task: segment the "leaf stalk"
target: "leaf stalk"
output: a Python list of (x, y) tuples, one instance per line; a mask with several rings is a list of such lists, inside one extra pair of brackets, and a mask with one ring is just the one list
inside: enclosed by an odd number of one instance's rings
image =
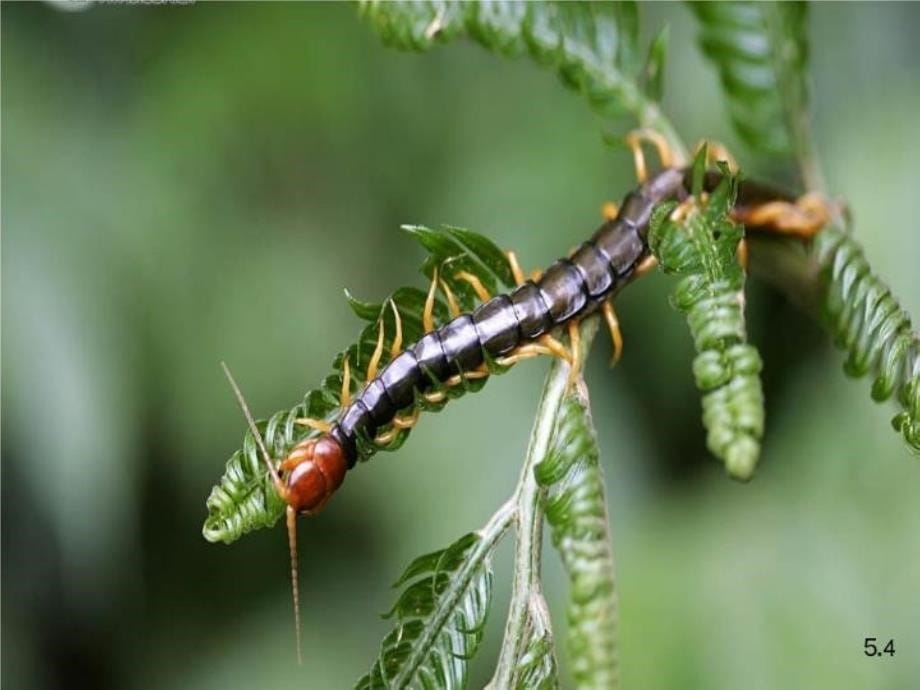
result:
[[(527, 629), (531, 612), (535, 607), (539, 612), (547, 610), (541, 587), (542, 533), (544, 516), (541, 499), (542, 491), (535, 477), (534, 468), (547, 457), (563, 400), (569, 392), (569, 364), (556, 357), (550, 367), (541, 396), (525, 460), (512, 501), (515, 505), (515, 524), (517, 533), (511, 601), (501, 650), (495, 673), (488, 687), (492, 690), (501, 690), (512, 687), (514, 670), (528, 640)], [(598, 317), (590, 317), (580, 325), (580, 339), (578, 357), (584, 362), (598, 329)], [(552, 634), (548, 616), (542, 622), (548, 635)], [(581, 379), (574, 385), (583, 385)]]

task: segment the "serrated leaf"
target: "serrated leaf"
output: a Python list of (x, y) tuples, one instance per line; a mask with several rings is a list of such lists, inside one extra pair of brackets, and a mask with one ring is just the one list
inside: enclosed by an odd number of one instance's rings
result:
[(581, 92), (595, 109), (604, 115), (617, 116), (627, 111), (638, 112), (645, 100), (637, 83), (641, 66), (638, 48), (638, 13), (634, 2), (550, 2), (530, 3), (507, 0), (494, 0), (483, 2), (461, 2), (457, 0), (431, 0), (420, 2), (362, 2), (362, 11), (372, 22), (386, 43), (400, 49), (422, 51), (462, 36), (468, 36), (486, 48), (503, 55), (517, 55), (525, 51), (537, 62), (554, 70), (565, 84)]
[[(365, 373), (378, 341), (379, 323), (383, 323), (385, 337), (381, 369), (388, 361), (397, 323), (390, 302), (399, 311), (404, 348), (423, 336), (422, 316), (428, 292), (415, 287), (400, 287), (381, 303), (359, 300), (346, 290), (346, 299), (353, 312), (367, 324), (355, 342), (336, 355), (331, 372), (319, 387), (308, 392), (302, 402), (290, 409), (277, 412), (267, 422), (258, 422), (273, 458), (282, 458), (299, 442), (316, 433), (295, 423), (297, 418), (308, 417), (334, 422), (339, 412), (339, 401), (345, 358), (349, 360), (352, 394), (365, 384)], [(203, 527), (203, 535), (208, 541), (230, 543), (249, 531), (274, 525), (283, 514), (284, 504), (278, 497), (258, 452), (254, 439), (246, 432), (242, 449), (231, 457), (220, 480), (213, 488), (207, 500), (208, 515)], [(407, 226), (410, 232), (430, 252), (422, 267), (428, 277), (437, 266), (441, 279), (455, 297), (461, 310), (469, 311), (479, 302), (478, 297), (469, 283), (456, 276), (461, 270), (476, 276), (492, 294), (506, 292), (514, 283), (507, 257), (488, 239), (470, 231), (457, 228), (434, 230), (421, 226)], [(385, 449), (362, 439), (358, 444), (360, 459), (365, 460), (379, 450), (395, 451), (406, 439), (410, 430), (402, 430)], [(480, 389), (488, 379), (480, 379), (447, 389), (448, 400)], [(434, 304), (434, 323), (439, 326), (449, 320), (448, 308), (439, 291)], [(419, 405), (428, 410), (440, 409), (420, 401)]]
[(488, 238), (461, 228), (448, 226), (444, 229), (451, 235), (470, 257), (478, 261), (493, 279), (490, 284), (499, 287), (509, 287), (514, 285), (515, 281), (507, 255)]
[(507, 255), (487, 238), (464, 229), (447, 226), (438, 231), (422, 226), (406, 226), (402, 227), (418, 240), (430, 254), (421, 268), (426, 277), (431, 278), (436, 266), (439, 271), (439, 279), (445, 282), (448, 288), (457, 299), (458, 306), (463, 311), (469, 311), (480, 301), (473, 286), (460, 277), (463, 273), (475, 275), (490, 294), (495, 295), (506, 291), (515, 284)]
[(699, 42), (702, 51), (717, 67), (728, 104), (731, 119), (740, 137), (752, 147), (766, 152), (791, 153), (797, 144), (797, 132), (803, 118), (807, 118), (808, 99), (807, 76), (808, 49), (807, 30), (807, 5), (803, 2), (723, 2), (713, 3), (691, 2), (689, 6), (698, 19), (701, 27)]
[(574, 392), (564, 400), (558, 416), (550, 453), (535, 469), (536, 480), (545, 488), (544, 507), (551, 530), (552, 542), (560, 555), (569, 579), (568, 628), (568, 650), (576, 686), (612, 689), (618, 688), (617, 629), (618, 607), (603, 478), (596, 437), (586, 399)]
[(353, 296), (351, 292), (346, 288), (344, 291), (346, 299), (353, 312), (361, 319), (367, 321), (375, 321), (380, 316), (383, 304), (379, 303), (369, 302), (361, 300)]
[(490, 560), (494, 542), (487, 543), (477, 534), (471, 533), (464, 536), (445, 549), (416, 558), (400, 579), (405, 589), (387, 616), (395, 619), (395, 626), (382, 642), (380, 654), (369, 673), (358, 681), (355, 687), (360, 689), (429, 688), (465, 688), (467, 673), (467, 662), (475, 653), (481, 641), (491, 599), (492, 576)]
[[(413, 560), (393, 586), (398, 587), (428, 571), (435, 570), (445, 557), (445, 550), (443, 549), (418, 556)], [(460, 538), (450, 547), (453, 554), (461, 556), (471, 546), (477, 541), (477, 535), (472, 532)], [(457, 567), (457, 563), (448, 563), (444, 566), (451, 570)]]

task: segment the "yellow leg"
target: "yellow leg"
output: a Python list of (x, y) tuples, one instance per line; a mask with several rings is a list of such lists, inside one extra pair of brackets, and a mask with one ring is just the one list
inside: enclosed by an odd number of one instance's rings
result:
[(809, 237), (813, 236), (825, 226), (830, 220), (832, 213), (832, 205), (823, 197), (819, 194), (812, 192), (799, 197), (796, 201), (795, 207), (811, 222), (805, 221), (800, 226), (800, 231)]
[(646, 257), (639, 263), (634, 272), (634, 278), (640, 278), (656, 268), (658, 265), (658, 261), (656, 257), (652, 255)]
[(552, 354), (572, 364), (573, 362), (573, 355), (564, 345), (552, 336), (547, 334), (540, 337), (537, 341), (541, 344)]
[(509, 249), (506, 253), (509, 263), (516, 285), (520, 286), (525, 282), (525, 278), (515, 253)]
[(435, 297), (438, 284), (438, 272), (436, 266), (433, 271), (432, 282), (427, 295), (424, 307), (423, 316), (423, 330), (428, 333), (434, 330), (433, 310), (434, 310)]
[(451, 387), (461, 384), (463, 380), (473, 380), (485, 378), (489, 376), (489, 371), (474, 370), (461, 374), (455, 374), (444, 381), (444, 386)]
[(302, 426), (305, 426), (323, 433), (327, 433), (332, 429), (332, 425), (324, 420), (320, 420), (308, 417), (295, 418), (295, 423)]
[(606, 301), (601, 309), (609, 331), (613, 347), (613, 351), (610, 362), (611, 367), (615, 366), (621, 358), (623, 349), (623, 339), (617, 315), (611, 301)]
[(653, 144), (657, 151), (661, 165), (666, 168), (672, 166), (674, 157), (666, 138), (658, 132), (647, 127), (631, 131), (626, 137), (626, 145), (633, 153), (636, 176), (640, 183), (644, 183), (648, 178), (648, 171), (642, 144), (646, 142)]
[[(420, 410), (416, 407), (411, 414), (404, 416), (396, 415), (393, 419), (391, 428), (386, 431), (379, 434), (374, 438), (374, 443), (380, 446), (385, 446), (392, 442), (399, 431), (410, 429), (416, 424), (420, 416)], [(436, 402), (443, 400), (443, 392), (441, 396)]]
[(385, 446), (392, 442), (395, 438), (397, 431), (395, 428), (392, 428), (387, 431), (379, 434), (374, 438), (375, 445), (380, 446)]
[[(524, 283), (526, 279), (514, 252), (509, 250), (506, 254), (515, 280), (516, 285), (520, 285)], [(542, 272), (536, 270), (531, 272), (529, 279), (535, 282), (539, 280), (542, 275)]]
[(446, 394), (442, 391), (436, 391), (423, 394), (424, 399), (431, 404), (437, 404), (445, 400)]
[(784, 201), (773, 201), (751, 208), (742, 208), (733, 214), (734, 219), (748, 226), (754, 226), (782, 234), (787, 234), (806, 239), (810, 239), (827, 224), (831, 216), (831, 205), (820, 196), (810, 192), (792, 203)]
[(413, 427), (418, 421), (420, 415), (420, 411), (417, 407), (410, 416), (395, 416), (393, 420), (393, 426), (397, 429), (408, 429)]
[(440, 280), (440, 285), (447, 299), (449, 314), (453, 318), (460, 315), (461, 311), (455, 297), (447, 284), (444, 280)]
[(638, 139), (633, 137), (633, 133), (630, 133), (626, 139), (627, 146), (630, 148), (633, 154), (635, 174), (637, 179), (640, 183), (644, 183), (648, 177), (648, 172), (646, 164), (644, 152)]
[(697, 200), (693, 197), (689, 197), (679, 204), (670, 214), (670, 219), (675, 222), (682, 222), (687, 218), (697, 205)]
[(378, 336), (376, 346), (368, 364), (365, 381), (369, 382), (376, 378), (378, 367), (382, 356), (385, 336), (384, 333), (384, 323), (382, 317), (378, 323)]
[(312, 457), (313, 448), (315, 444), (315, 440), (311, 440), (297, 445), (279, 465), (280, 471), (288, 471), (293, 469), (298, 465)]
[(391, 358), (395, 358), (401, 352), (403, 336), (402, 330), (401, 317), (394, 301), (391, 298), (390, 305), (394, 316), (395, 328), (395, 334), (394, 339), (391, 345), (390, 352)]
[[(513, 251), (509, 250), (506, 253), (515, 282), (519, 286), (527, 280), (515, 254)], [(529, 277), (529, 279), (535, 282), (539, 280), (539, 279), (543, 272), (537, 271), (532, 271)]]
[(342, 385), (340, 393), (340, 404), (343, 409), (350, 404), (351, 399), (350, 388), (350, 366), (347, 354), (344, 360)]
[(601, 212), (602, 216), (605, 221), (611, 221), (617, 218), (619, 209), (617, 204), (608, 201), (602, 205)]
[(746, 239), (742, 238), (739, 243), (737, 250), (737, 258), (743, 270), (747, 273), (749, 262), (749, 256), (748, 245)]
[(510, 366), (524, 360), (542, 355), (553, 355), (554, 353), (544, 346), (536, 344), (528, 344), (519, 347), (512, 351), (512, 354), (496, 359), (496, 363), (504, 367)]
[(580, 353), (580, 335), (579, 324), (575, 321), (570, 321), (567, 326), (570, 342), (570, 350), (571, 356), (569, 373), (567, 381), (567, 386), (572, 386), (577, 380), (581, 370), (582, 365)]
[(480, 301), (487, 302), (491, 297), (490, 293), (482, 283), (478, 277), (465, 271), (461, 271), (455, 274), (455, 278), (462, 280), (470, 284)]

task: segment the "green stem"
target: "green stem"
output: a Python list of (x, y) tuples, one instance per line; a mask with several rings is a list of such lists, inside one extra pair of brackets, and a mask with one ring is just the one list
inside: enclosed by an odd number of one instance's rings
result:
[[(540, 586), (543, 514), (541, 502), (541, 491), (534, 474), (534, 467), (545, 459), (549, 451), (561, 404), (569, 389), (569, 365), (560, 359), (555, 359), (550, 367), (541, 397), (527, 453), (518, 484), (512, 501), (516, 504), (516, 518), (517, 538), (511, 599), (502, 647), (495, 674), (488, 687), (497, 690), (510, 688), (515, 668), (528, 640), (529, 615), (534, 605), (539, 610), (547, 610)], [(594, 317), (585, 320), (580, 327), (579, 357), (585, 361), (598, 327), (598, 319)], [(550, 633), (549, 620), (547, 616), (543, 623)]]

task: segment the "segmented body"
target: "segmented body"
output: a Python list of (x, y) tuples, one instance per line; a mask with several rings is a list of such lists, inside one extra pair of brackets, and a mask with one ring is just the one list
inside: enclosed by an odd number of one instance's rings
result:
[(762, 364), (758, 351), (747, 342), (744, 314), (744, 272), (736, 254), (744, 229), (730, 220), (735, 194), (733, 179), (725, 177), (715, 188), (707, 201), (694, 197), (676, 209), (674, 204), (664, 204), (655, 211), (649, 235), (650, 244), (664, 271), (682, 276), (672, 295), (673, 305), (686, 315), (698, 354), (692, 365), (697, 386), (703, 393), (703, 422), (708, 431), (707, 445), (715, 455), (723, 460), (729, 473), (737, 479), (750, 479), (759, 456), (764, 424), (763, 394), (759, 376)]
[(359, 459), (359, 438), (372, 439), (380, 429), (391, 423), (399, 410), (414, 404), (417, 396), (436, 387), (451, 377), (476, 370), (492, 359), (504, 356), (574, 319), (579, 319), (596, 309), (630, 278), (647, 251), (645, 236), (653, 207), (664, 200), (677, 197), (684, 189), (684, 172), (672, 169), (662, 172), (626, 197), (616, 218), (607, 222), (569, 258), (560, 259), (550, 266), (539, 280), (525, 282), (508, 295), (499, 295), (482, 304), (471, 313), (460, 315), (426, 335), (392, 360), (350, 403), (329, 433), (343, 448), (349, 468)]

